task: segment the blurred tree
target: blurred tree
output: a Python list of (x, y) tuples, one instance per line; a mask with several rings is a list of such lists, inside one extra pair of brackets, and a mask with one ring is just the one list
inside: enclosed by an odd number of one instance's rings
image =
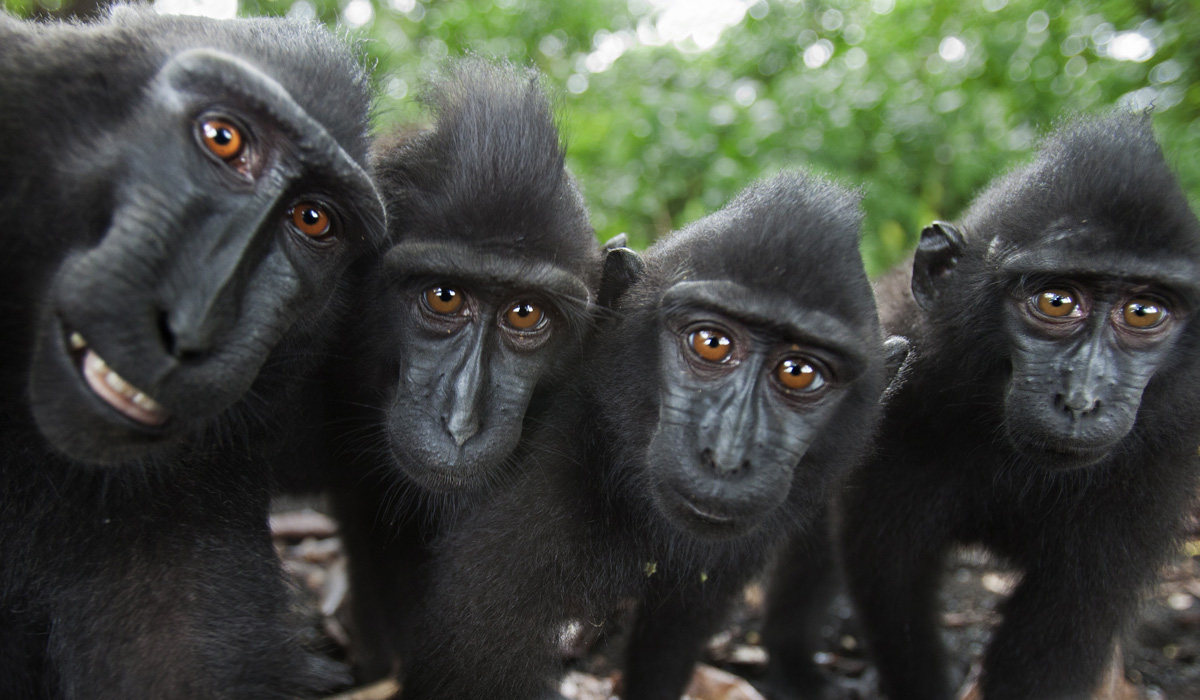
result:
[[(291, 14), (341, 25), (353, 36), (364, 38), (382, 93), (377, 119), (379, 129), (423, 118), (413, 99), (423, 79), (446, 57), (469, 51), (537, 65), (560, 94), (571, 167), (582, 183), (602, 239), (625, 230), (639, 247), (719, 206), (747, 183), (783, 167), (805, 166), (864, 188), (867, 217), (862, 251), (875, 273), (904, 256), (928, 220), (954, 217), (990, 178), (1025, 158), (1038, 135), (1066, 112), (1102, 110), (1118, 103), (1137, 110), (1153, 106), (1160, 137), (1194, 202), (1200, 192), (1200, 44), (1190, 39), (1200, 32), (1200, 6), (1192, 0), (969, 0), (575, 0), (569, 4), (550, 0), (240, 0), (242, 14)], [(48, 6), (89, 0), (5, 0), (18, 15)], [(158, 0), (198, 7), (235, 0)]]
[(112, 4), (112, 0), (0, 0), (0, 6), (14, 14), (40, 19), (69, 19), (73, 18), (84, 19), (93, 18), (102, 14), (107, 6)]

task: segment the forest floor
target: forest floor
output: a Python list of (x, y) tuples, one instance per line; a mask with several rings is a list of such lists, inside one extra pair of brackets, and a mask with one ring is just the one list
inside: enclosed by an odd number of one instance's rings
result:
[[(1124, 641), (1124, 674), (1114, 671), (1109, 686), (1093, 700), (1200, 700), (1200, 519), (1193, 518), (1182, 551), (1147, 598), (1138, 627)], [(286, 569), (297, 582), (320, 643), (335, 659), (346, 660), (353, 642), (345, 624), (348, 592), (345, 558), (334, 522), (316, 510), (279, 511), (272, 518), (272, 529)], [(964, 700), (971, 700), (970, 676), (999, 618), (997, 608), (1017, 578), (978, 550), (963, 550), (948, 562), (942, 593), (942, 631), (951, 656), (955, 678), (962, 681)], [(762, 677), (767, 658), (758, 633), (763, 611), (761, 585), (750, 586), (727, 627), (712, 638), (686, 697), (696, 700), (763, 700), (751, 685)], [(822, 630), (825, 648), (816, 658), (829, 675), (839, 700), (876, 700), (874, 676), (861, 647), (847, 600), (839, 595)], [(609, 651), (620, 636), (618, 629), (603, 643), (579, 650), (560, 691), (571, 700), (611, 700), (619, 677)], [(337, 700), (371, 700), (388, 697), (395, 686), (379, 685), (345, 691)]]

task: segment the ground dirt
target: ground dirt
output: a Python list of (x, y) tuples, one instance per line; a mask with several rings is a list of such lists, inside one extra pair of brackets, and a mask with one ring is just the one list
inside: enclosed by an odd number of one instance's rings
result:
[[(1200, 700), (1200, 519), (1194, 518), (1176, 561), (1164, 569), (1160, 583), (1148, 595), (1139, 626), (1123, 642), (1123, 670), (1114, 667), (1110, 680), (1094, 700)], [(347, 592), (346, 563), (334, 522), (318, 511), (290, 507), (272, 517), (272, 525), (285, 568), (295, 580), (307, 613), (313, 622), (315, 642), (337, 660), (346, 660), (354, 642), (345, 623)], [(961, 683), (963, 700), (974, 700), (971, 675), (998, 619), (997, 607), (1018, 579), (978, 550), (956, 552), (948, 564), (942, 592), (942, 633), (952, 657), (952, 672)], [(762, 700), (752, 686), (761, 677), (767, 660), (758, 632), (762, 616), (762, 586), (750, 586), (727, 627), (712, 638), (687, 697), (697, 700)], [(826, 647), (816, 658), (832, 679), (833, 696), (841, 700), (877, 700), (873, 674), (859, 641), (847, 600), (841, 595), (834, 603), (822, 631)], [(618, 616), (598, 642), (577, 649), (560, 691), (571, 700), (611, 700), (620, 680), (612, 657), (619, 653), (621, 626)], [(381, 700), (390, 696), (396, 687), (383, 683), (346, 690), (337, 700)]]

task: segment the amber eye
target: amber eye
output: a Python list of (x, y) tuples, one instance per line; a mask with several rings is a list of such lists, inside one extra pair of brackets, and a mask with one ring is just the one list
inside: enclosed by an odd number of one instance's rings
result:
[(1048, 289), (1038, 293), (1034, 300), (1034, 304), (1040, 313), (1051, 318), (1064, 318), (1074, 313), (1078, 308), (1078, 303), (1071, 292), (1063, 289)]
[(290, 218), (293, 225), (302, 233), (310, 237), (319, 238), (329, 233), (331, 226), (331, 218), (324, 208), (316, 204), (306, 202), (296, 205), (290, 212)]
[(1123, 309), (1123, 318), (1125, 323), (1131, 327), (1138, 329), (1148, 329), (1161, 324), (1168, 314), (1167, 310), (1159, 303), (1149, 299), (1136, 298), (1126, 303)]
[(811, 363), (799, 358), (791, 358), (781, 361), (776, 370), (777, 377), (782, 385), (786, 388), (793, 391), (813, 391), (823, 386), (825, 382), (821, 372)]
[(721, 331), (714, 329), (701, 329), (692, 333), (690, 339), (693, 350), (703, 359), (710, 362), (718, 363), (725, 362), (732, 355), (732, 339)]
[(430, 309), (439, 314), (447, 315), (456, 313), (463, 307), (464, 297), (461, 291), (453, 287), (440, 285), (429, 288), (425, 293), (425, 299)]
[(543, 310), (538, 306), (526, 301), (518, 301), (510, 306), (505, 315), (506, 323), (513, 328), (524, 331), (537, 327), (545, 317)]
[(244, 139), (239, 129), (226, 121), (210, 119), (203, 122), (200, 126), (204, 145), (215, 155), (225, 161), (230, 161), (238, 157), (242, 152), (244, 145)]

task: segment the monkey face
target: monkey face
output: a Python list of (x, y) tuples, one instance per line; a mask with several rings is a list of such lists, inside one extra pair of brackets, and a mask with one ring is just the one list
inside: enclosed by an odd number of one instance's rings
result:
[(175, 55), (155, 75), (142, 101), (117, 133), (98, 135), (88, 171), (75, 174), (81, 181), (105, 183), (87, 205), (95, 208), (90, 245), (66, 255), (51, 281), (42, 312), (29, 382), (33, 413), (40, 430), (57, 450), (86, 463), (107, 464), (145, 457), (199, 428), (246, 395), (270, 355), (294, 326), (313, 322), (327, 304), (345, 267), (383, 233), (383, 206), (364, 170), (275, 80), (237, 57), (197, 48)]
[(791, 314), (780, 314), (786, 302), (772, 302), (728, 282), (682, 282), (669, 289), (664, 301), (660, 336), (661, 384), (658, 423), (648, 446), (646, 464), (652, 478), (655, 499), (665, 516), (682, 530), (701, 536), (718, 538), (742, 535), (756, 528), (796, 490), (822, 494), (829, 473), (807, 471), (804, 458), (813, 442), (819, 439), (866, 362), (844, 340), (851, 330), (836, 320), (810, 309), (795, 309)]
[(567, 268), (528, 258), (484, 252), (473, 246), (449, 242), (404, 241), (388, 251), (378, 276), (388, 288), (375, 307), (381, 316), (374, 328), (391, 328), (389, 351), (397, 375), (388, 379), (385, 431), (392, 458), (402, 472), (425, 489), (444, 493), (479, 489), (504, 478), (524, 429), (526, 410), (539, 386), (556, 381), (560, 370), (578, 351), (589, 320), (591, 294), (584, 280)]
[(919, 305), (931, 313), (931, 323), (950, 343), (965, 323), (988, 329), (1002, 342), (983, 341), (968, 332), (974, 355), (990, 354), (1006, 372), (987, 370), (976, 378), (986, 382), (1003, 406), (1002, 434), (1019, 454), (1048, 469), (1071, 469), (1105, 462), (1131, 438), (1141, 412), (1143, 395), (1161, 371), (1184, 362), (1177, 351), (1197, 299), (1197, 269), (1187, 255), (1175, 255), (1159, 241), (1152, 245), (1134, 231), (1151, 231), (1165, 240), (1177, 235), (1169, 218), (1150, 226), (1136, 219), (1144, 209), (1120, 205), (1111, 210), (1064, 213), (1061, 201), (1043, 213), (1045, 224), (1019, 223), (1011, 212), (1001, 211), (1002, 224), (995, 229), (984, 226), (973, 249), (953, 226), (939, 222), (923, 231), (913, 267), (913, 294)]
[(494, 481), (510, 462), (522, 433), (526, 409), (536, 387), (564, 344), (561, 337), (566, 335), (562, 315), (541, 299), (522, 291), (487, 293), (477, 286), (441, 282), (416, 292), (408, 309), (412, 332), (403, 341), (405, 358), (387, 415), (387, 433), (393, 457), (406, 475), (428, 490), (448, 492), (477, 488)]
[(1050, 225), (1039, 243), (1011, 247), (995, 256), (1000, 275), (1004, 333), (1009, 339), (1008, 355), (1011, 373), (1003, 396), (1004, 430), (1016, 451), (1052, 469), (1078, 468), (1104, 462), (1128, 440), (1138, 421), (1144, 392), (1161, 370), (1178, 362), (1176, 349), (1187, 327), (1195, 286), (1195, 272), (1186, 260), (1164, 260), (1156, 249), (1148, 254), (1137, 249), (1138, 241), (1120, 233), (1123, 228), (1095, 215), (1084, 222), (1068, 216)]
[(1134, 428), (1144, 389), (1170, 356), (1185, 316), (1183, 305), (1165, 287), (1118, 279), (1096, 281), (1066, 279), (1017, 287), (1010, 305), (1008, 328), (1014, 340), (1012, 359), (1013, 372), (1004, 401), (1009, 437), (1020, 452), (1037, 457), (1056, 468), (1082, 467), (1102, 461)]

